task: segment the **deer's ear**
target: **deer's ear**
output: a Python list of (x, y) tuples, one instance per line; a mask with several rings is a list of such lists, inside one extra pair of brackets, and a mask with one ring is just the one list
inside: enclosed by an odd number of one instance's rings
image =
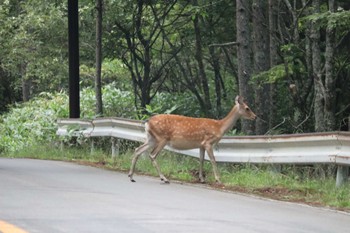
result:
[(239, 96), (236, 96), (235, 101), (236, 104), (238, 104), (242, 105), (244, 102), (242, 101), (244, 101), (243, 97)]

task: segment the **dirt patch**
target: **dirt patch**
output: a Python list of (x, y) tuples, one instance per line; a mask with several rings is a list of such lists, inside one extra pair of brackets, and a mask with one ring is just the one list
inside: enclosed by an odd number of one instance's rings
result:
[(81, 165), (90, 166), (94, 167), (103, 168), (105, 169), (106, 168), (105, 164), (106, 166), (106, 162), (102, 161), (97, 162), (95, 161), (96, 162), (91, 161), (87, 161), (77, 160), (78, 161), (73, 161)]
[[(283, 187), (275, 187), (253, 188), (249, 188), (237, 186), (232, 186), (234, 187), (226, 187), (223, 189), (236, 192), (255, 195), (270, 199), (290, 202), (306, 204), (307, 205), (318, 207), (326, 207), (321, 203), (313, 200), (307, 195), (311, 192), (309, 191), (294, 189), (290, 189)], [(350, 212), (350, 209), (340, 208), (332, 208), (338, 210)]]

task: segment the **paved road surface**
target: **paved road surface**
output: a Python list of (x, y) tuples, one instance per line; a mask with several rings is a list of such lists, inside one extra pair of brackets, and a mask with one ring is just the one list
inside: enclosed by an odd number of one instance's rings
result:
[(21, 159), (12, 159), (0, 158), (0, 232), (13, 233), (14, 230), (1, 229), (6, 223), (30, 233), (41, 232), (48, 233), (65, 232), (80, 233), (96, 232), (147, 233), (170, 233), (174, 232), (195, 233), (233, 233), (274, 232), (285, 233), (323, 233), (350, 232), (350, 215), (342, 213), (295, 204), (273, 201), (207, 189), (199, 186), (184, 185), (173, 183), (169, 185), (162, 184), (156, 179), (135, 175), (136, 183), (131, 183), (126, 174), (62, 162)]

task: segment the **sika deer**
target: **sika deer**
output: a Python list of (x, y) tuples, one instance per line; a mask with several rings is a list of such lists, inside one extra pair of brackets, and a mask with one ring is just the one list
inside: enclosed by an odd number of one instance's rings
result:
[(239, 118), (254, 120), (256, 116), (244, 102), (242, 97), (237, 96), (235, 100), (235, 105), (226, 117), (220, 120), (209, 119), (205, 118), (195, 118), (177, 115), (163, 114), (152, 116), (145, 125), (145, 129), (147, 136), (146, 142), (135, 150), (135, 152), (129, 174), (130, 180), (135, 183), (133, 176), (136, 163), (140, 155), (148, 149), (152, 149), (149, 156), (154, 166), (157, 170), (161, 180), (168, 184), (169, 182), (161, 172), (160, 168), (156, 161), (156, 158), (160, 151), (167, 145), (175, 149), (184, 150), (198, 148), (200, 149), (200, 161), (199, 178), (201, 182), (204, 182), (203, 171), (203, 166), (205, 151), (206, 151), (211, 161), (216, 182), (221, 183), (213, 151), (213, 145), (217, 143), (227, 131), (233, 127)]

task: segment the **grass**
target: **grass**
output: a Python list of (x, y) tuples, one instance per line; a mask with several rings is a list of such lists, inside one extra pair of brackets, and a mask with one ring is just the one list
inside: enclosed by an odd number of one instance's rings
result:
[[(335, 183), (334, 172), (330, 174), (320, 176), (318, 171), (323, 171), (328, 169), (316, 167), (298, 167), (290, 165), (283, 166), (280, 172), (273, 172), (269, 166), (265, 165), (255, 165), (249, 164), (241, 165), (224, 163), (218, 165), (222, 179), (223, 185), (219, 187), (214, 184), (214, 179), (210, 162), (205, 162), (204, 167), (204, 172), (208, 185), (221, 189), (229, 190), (257, 195), (279, 200), (303, 203), (316, 206), (321, 206), (333, 208), (350, 212), (350, 184), (348, 183), (338, 188), (335, 187)], [(62, 150), (56, 146), (36, 146), (3, 156), (7, 157), (28, 158), (58, 160), (79, 162), (80, 163), (125, 172), (129, 170), (131, 162), (132, 152), (128, 151), (124, 151), (121, 155), (111, 158), (109, 151), (96, 150), (92, 153), (84, 147), (66, 147)], [(157, 160), (165, 176), (171, 180), (177, 180), (183, 182), (194, 183), (198, 183), (198, 171), (199, 163), (198, 159), (168, 152), (162, 152)], [(135, 180), (141, 174), (153, 176), (158, 176), (148, 156), (141, 156), (136, 166)]]

